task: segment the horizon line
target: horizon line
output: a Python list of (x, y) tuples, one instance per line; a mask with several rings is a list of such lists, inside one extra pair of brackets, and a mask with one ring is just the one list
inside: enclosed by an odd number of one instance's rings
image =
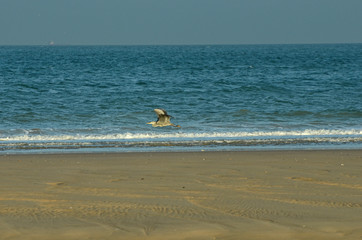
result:
[(173, 43), (145, 44), (123, 44), (119, 43), (115, 44), (109, 43), (96, 44), (98, 43), (92, 44), (78, 44), (80, 43), (62, 44), (63, 43), (58, 44), (53, 42), (52, 44), (47, 43), (41, 44), (0, 44), (0, 46), (47, 46), (51, 47), (62, 46), (225, 46), (248, 45), (331, 45), (354, 44), (362, 44), (362, 42), (335, 42), (305, 43), (195, 43), (189, 44)]

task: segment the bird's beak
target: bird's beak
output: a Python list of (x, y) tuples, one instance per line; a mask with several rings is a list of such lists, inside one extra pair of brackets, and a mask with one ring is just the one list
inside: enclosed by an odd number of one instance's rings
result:
[(152, 122), (148, 122), (145, 124), (152, 124)]

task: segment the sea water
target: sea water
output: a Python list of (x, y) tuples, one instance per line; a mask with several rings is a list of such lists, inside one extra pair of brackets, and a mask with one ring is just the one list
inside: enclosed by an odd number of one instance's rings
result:
[[(290, 149), (362, 148), (362, 44), (327, 44), (323, 45), (227, 45), (195, 46), (0, 46), (0, 154), (14, 153), (81, 152), (170, 151)], [(155, 128), (145, 123), (157, 120), (154, 108), (164, 108), (172, 117), (171, 122), (181, 125), (181, 128), (169, 127)]]

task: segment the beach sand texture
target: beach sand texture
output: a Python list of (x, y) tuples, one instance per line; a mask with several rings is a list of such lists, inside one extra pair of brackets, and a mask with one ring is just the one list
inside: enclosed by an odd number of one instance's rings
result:
[(146, 153), (72, 154), (0, 155), (0, 239), (17, 239), (28, 240), (61, 239), (210, 239), (362, 239), (362, 150), (322, 150), (318, 151), (266, 151), (220, 152)]

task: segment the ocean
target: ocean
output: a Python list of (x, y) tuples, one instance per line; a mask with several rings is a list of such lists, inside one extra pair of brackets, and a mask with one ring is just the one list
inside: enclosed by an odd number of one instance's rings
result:
[[(106, 152), (245, 150), (296, 149), (362, 149), (362, 44), (311, 44), (307, 45), (228, 45), (172, 46), (0, 46), (0, 154), (25, 153)], [(169, 127), (155, 128), (146, 123), (157, 119), (154, 108), (164, 108), (172, 117), (171, 122), (181, 125), (181, 128)]]

